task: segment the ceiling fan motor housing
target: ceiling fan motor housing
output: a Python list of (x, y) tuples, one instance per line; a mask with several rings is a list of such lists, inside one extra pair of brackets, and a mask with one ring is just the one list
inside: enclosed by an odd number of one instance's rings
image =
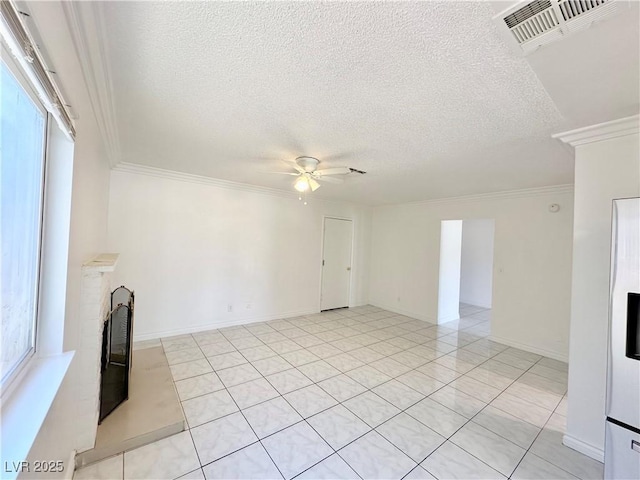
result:
[(311, 173), (316, 170), (319, 163), (319, 160), (313, 157), (303, 156), (296, 158), (296, 164), (305, 170), (306, 172)]

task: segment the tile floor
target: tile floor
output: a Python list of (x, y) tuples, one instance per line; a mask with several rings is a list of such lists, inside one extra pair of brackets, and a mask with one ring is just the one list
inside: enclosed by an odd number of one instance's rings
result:
[(560, 444), (565, 425), (567, 364), (487, 340), (491, 311), (462, 304), (460, 320), (437, 326), (369, 306), (161, 339), (190, 430), (78, 470), (75, 479), (183, 478), (196, 479), (359, 479), (449, 479), (548, 479), (603, 478), (603, 465)]

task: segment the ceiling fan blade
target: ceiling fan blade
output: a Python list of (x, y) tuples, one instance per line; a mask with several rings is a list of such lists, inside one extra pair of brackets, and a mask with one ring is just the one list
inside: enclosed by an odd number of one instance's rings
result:
[(342, 184), (344, 181), (342, 179), (328, 176), (318, 176), (314, 178), (320, 182), (324, 182), (336, 184)]
[(311, 189), (312, 193), (313, 192), (322, 186), (317, 182), (317, 181), (312, 178), (309, 178), (309, 185)]
[(268, 172), (266, 173), (273, 174), (289, 175), (292, 176), (299, 176), (300, 174), (296, 172)]
[(305, 169), (299, 166), (296, 162), (292, 161), (285, 160), (281, 160), (282, 162), (286, 164), (290, 167), (293, 168), (300, 173), (305, 173)]
[(335, 168), (330, 168), (318, 170), (317, 169), (314, 173), (320, 176), (333, 175), (342, 175), (351, 173), (351, 170), (347, 167), (333, 167)]

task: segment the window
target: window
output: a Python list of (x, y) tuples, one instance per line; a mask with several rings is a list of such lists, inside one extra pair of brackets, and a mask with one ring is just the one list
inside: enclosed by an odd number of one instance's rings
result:
[(21, 365), (34, 352), (37, 311), (44, 182), (44, 168), (46, 125), (46, 113), (31, 97), (6, 65), (2, 62), (0, 83), (0, 176), (1, 296), (2, 310), (0, 338), (0, 381), (3, 385)]

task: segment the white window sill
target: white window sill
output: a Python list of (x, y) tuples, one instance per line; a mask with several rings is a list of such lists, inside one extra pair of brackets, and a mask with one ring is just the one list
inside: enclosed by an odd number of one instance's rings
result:
[(21, 462), (25, 461), (61, 385), (75, 352), (71, 351), (58, 355), (34, 358), (23, 376), (7, 398), (2, 398), (2, 408), (0, 413), (1, 437), (1, 476), (4, 479), (12, 480), (18, 477)]

